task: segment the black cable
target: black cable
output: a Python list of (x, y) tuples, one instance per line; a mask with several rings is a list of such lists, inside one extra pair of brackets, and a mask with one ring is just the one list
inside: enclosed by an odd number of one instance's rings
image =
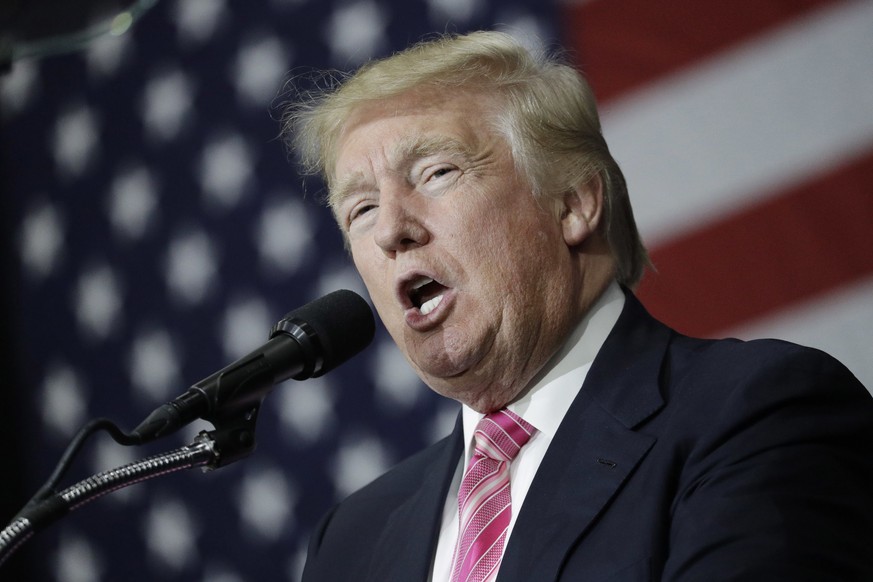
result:
[(110, 420), (105, 418), (99, 418), (89, 422), (80, 429), (66, 448), (49, 478), (30, 500), (25, 507), (41, 502), (56, 493), (55, 489), (70, 467), (73, 461), (87, 440), (95, 433), (100, 430), (105, 430), (119, 445), (130, 446), (141, 444), (140, 439), (124, 432)]

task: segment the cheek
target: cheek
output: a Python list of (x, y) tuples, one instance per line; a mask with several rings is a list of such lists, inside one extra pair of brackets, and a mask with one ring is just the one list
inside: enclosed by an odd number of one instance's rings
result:
[(372, 256), (356, 251), (353, 247), (352, 252), (352, 260), (358, 273), (361, 277), (374, 303), (378, 305), (381, 301), (384, 292), (379, 282), (381, 278), (379, 270)]
[(373, 279), (379, 273), (380, 263), (378, 255), (372, 241), (368, 241), (359, 239), (352, 239), (349, 244), (351, 256), (354, 265), (357, 270), (366, 281)]
[(492, 223), (485, 229), (480, 225), (476, 227), (483, 235), (478, 244), (482, 257), (481, 263), (486, 272), (498, 271), (500, 276), (510, 278), (515, 284), (534, 273), (546, 273), (552, 265), (552, 258), (560, 248), (562, 243), (555, 225), (539, 221), (511, 221), (498, 224)]
[(380, 313), (386, 309), (388, 300), (393, 297), (393, 289), (390, 284), (385, 283), (389, 279), (387, 270), (373, 254), (362, 252), (358, 249), (352, 248), (352, 260), (357, 271), (361, 277), (374, 304)]

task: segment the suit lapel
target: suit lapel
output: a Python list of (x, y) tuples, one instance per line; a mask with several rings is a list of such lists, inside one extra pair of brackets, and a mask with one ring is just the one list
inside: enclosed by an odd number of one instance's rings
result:
[(556, 580), (566, 557), (655, 442), (655, 438), (631, 430), (664, 406), (657, 382), (671, 332), (649, 316), (632, 295), (626, 292), (627, 298), (622, 315), (593, 363), (580, 393), (569, 410), (546, 454), (528, 493), (509, 541), (500, 570), (499, 582), (521, 582), (529, 580)]
[(439, 533), (447, 493), (463, 451), (463, 429), (459, 414), (454, 431), (442, 443), (435, 462), (414, 494), (396, 508), (388, 518), (384, 531), (374, 550), (374, 557), (367, 580), (377, 581), (394, 580), (428, 580)]
[(562, 428), (562, 436), (554, 440), (531, 486), (508, 544), (499, 575), (499, 582), (537, 580), (556, 580), (566, 555), (583, 535), (654, 443), (655, 438), (630, 432), (590, 399), (582, 398), (583, 408), (572, 430)]

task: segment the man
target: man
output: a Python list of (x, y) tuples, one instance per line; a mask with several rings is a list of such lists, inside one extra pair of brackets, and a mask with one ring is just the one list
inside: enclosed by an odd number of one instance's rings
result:
[(306, 168), (327, 179), (329, 202), (381, 319), (418, 374), (433, 390), (464, 405), (453, 434), (406, 461), (332, 509), (312, 538), (304, 578), (307, 582), (351, 580), (545, 580), (873, 580), (873, 407), (869, 394), (845, 368), (823, 353), (780, 342), (702, 341), (681, 336), (650, 317), (631, 292), (649, 262), (635, 226), (622, 175), (602, 138), (593, 97), (583, 79), (569, 65), (533, 56), (506, 35), (485, 32), (432, 40), (365, 67), (338, 87), (293, 108), (285, 120)]

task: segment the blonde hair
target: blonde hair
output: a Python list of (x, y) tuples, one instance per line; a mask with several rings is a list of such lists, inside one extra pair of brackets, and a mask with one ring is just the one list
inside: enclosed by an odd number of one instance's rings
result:
[(283, 114), (283, 132), (290, 146), (298, 153), (304, 173), (322, 175), (330, 189), (333, 182), (332, 170), (336, 159), (336, 143), (348, 118), (358, 107), (417, 89), (462, 89), (497, 96), (501, 104), (494, 112), (494, 128), (508, 140), (518, 171), (528, 179), (537, 197), (557, 197), (599, 175), (604, 187), (604, 211), (603, 232), (616, 264), (616, 278), (622, 285), (633, 286), (639, 281), (649, 260), (635, 224), (624, 178), (603, 137), (594, 97), (589, 85), (577, 70), (556, 57), (533, 53), (508, 34), (490, 31), (461, 35), (442, 35), (425, 40), (387, 58), (369, 62), (352, 75), (327, 75), (322, 78), (326, 86), (313, 93), (299, 96)]

